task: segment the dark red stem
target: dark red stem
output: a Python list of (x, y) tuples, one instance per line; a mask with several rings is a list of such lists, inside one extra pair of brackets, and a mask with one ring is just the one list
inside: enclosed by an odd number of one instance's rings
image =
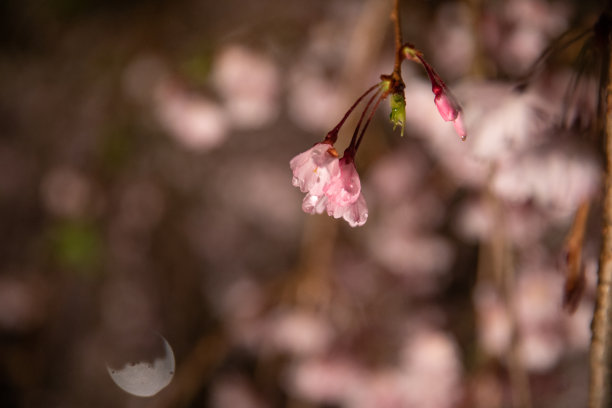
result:
[(324, 142), (332, 142), (329, 144), (334, 144), (337, 140), (338, 134), (340, 129), (344, 123), (355, 108), (363, 99), (367, 95), (380, 85), (377, 83), (366, 90), (353, 104), (345, 114), (341, 120), (326, 136)]

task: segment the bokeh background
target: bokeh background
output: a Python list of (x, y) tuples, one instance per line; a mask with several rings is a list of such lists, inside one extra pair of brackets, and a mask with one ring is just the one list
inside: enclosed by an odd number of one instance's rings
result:
[[(469, 139), (462, 143), (435, 109), (431, 87), (421, 67), (405, 61), (407, 124), (404, 138), (391, 128), (386, 105), (374, 118), (356, 159), (370, 213), (366, 226), (352, 229), (343, 221), (301, 212), (302, 194), (291, 185), (290, 159), (322, 139), (360, 94), (393, 68), (391, 0), (242, 1), (178, 0), (18, 0), (0, 2), (0, 407), (197, 407), (232, 408), (295, 407), (477, 407), (579, 407), (585, 405), (599, 227), (601, 166), (597, 103), (601, 58), (588, 33), (572, 45), (553, 41), (568, 29), (589, 30), (601, 11), (601, 2), (584, 0), (438, 1), (400, 1), (404, 38), (422, 50), (463, 104)], [(112, 382), (105, 365), (153, 360), (159, 332), (173, 348), (177, 367), (172, 383), (152, 398), (127, 395)], [(587, 284), (573, 314), (563, 310), (564, 244), (577, 208), (592, 203), (581, 257)], [(344, 126), (337, 150), (347, 145), (356, 120)], [(558, 45), (534, 70), (534, 63), (550, 44)]]

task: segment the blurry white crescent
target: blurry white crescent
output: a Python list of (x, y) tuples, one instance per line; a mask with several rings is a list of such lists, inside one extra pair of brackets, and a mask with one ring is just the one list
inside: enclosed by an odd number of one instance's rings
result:
[(149, 397), (155, 395), (170, 383), (173, 377), (175, 369), (175, 361), (172, 349), (166, 339), (160, 335), (164, 345), (164, 355), (156, 359), (151, 363), (146, 361), (126, 363), (120, 370), (114, 369), (107, 365), (107, 369), (113, 381), (122, 389), (128, 393), (136, 396), (145, 397)]

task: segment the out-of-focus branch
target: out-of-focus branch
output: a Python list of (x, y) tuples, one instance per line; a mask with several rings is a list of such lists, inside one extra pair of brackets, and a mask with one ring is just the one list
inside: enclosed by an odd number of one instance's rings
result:
[(219, 331), (202, 336), (195, 345), (191, 352), (186, 357), (183, 363), (178, 369), (172, 382), (149, 406), (155, 408), (162, 408), (173, 407), (177, 408), (190, 406), (195, 397), (202, 388), (203, 384), (207, 383), (215, 369), (219, 366), (228, 353), (229, 347), (229, 340)]
[(495, 215), (494, 231), (491, 242), (494, 276), (501, 289), (502, 296), (509, 318), (511, 329), (511, 342), (507, 357), (508, 371), (512, 395), (512, 406), (516, 408), (531, 408), (531, 394), (528, 375), (521, 358), (519, 349), (520, 343), (520, 335), (515, 296), (516, 290), (515, 268), (512, 253), (512, 245), (507, 241), (504, 214), (499, 198), (490, 193)]
[(575, 214), (573, 223), (568, 235), (565, 245), (566, 265), (566, 278), (564, 290), (563, 307), (572, 314), (578, 305), (582, 295), (585, 285), (585, 280), (584, 269), (582, 263), (582, 251), (590, 204), (588, 201), (582, 203), (578, 208)]
[(597, 287), (596, 304), (592, 325), (592, 336), (590, 354), (590, 375), (589, 408), (602, 408), (609, 407), (612, 403), (611, 371), (612, 367), (612, 235), (612, 86), (612, 67), (610, 54), (612, 50), (608, 37), (607, 46), (608, 77), (605, 85), (606, 89), (605, 147), (606, 167), (604, 194), (604, 205), (602, 239)]

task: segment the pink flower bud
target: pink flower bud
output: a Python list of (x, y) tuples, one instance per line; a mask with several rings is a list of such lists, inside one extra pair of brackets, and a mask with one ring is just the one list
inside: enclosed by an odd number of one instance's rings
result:
[(459, 104), (451, 93), (447, 88), (445, 84), (441, 78), (429, 63), (427, 63), (421, 54), (415, 51), (409, 52), (411, 48), (407, 47), (405, 51), (409, 53), (406, 55), (421, 62), (426, 71), (432, 85), (432, 91), (434, 94), (434, 102), (440, 114), (445, 121), (452, 121), (456, 131), (463, 141), (466, 139), (466, 133), (461, 116), (461, 109)]
[(457, 116), (453, 122), (453, 125), (457, 133), (461, 138), (463, 140), (465, 140), (467, 134), (463, 123), (462, 116), (461, 112), (458, 112)]
[(442, 90), (434, 96), (434, 101), (440, 114), (445, 121), (453, 121), (459, 116), (459, 112), (443, 90)]

